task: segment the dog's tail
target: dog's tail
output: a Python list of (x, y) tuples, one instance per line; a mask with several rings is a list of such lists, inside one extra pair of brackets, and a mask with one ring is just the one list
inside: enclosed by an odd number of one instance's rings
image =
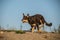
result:
[(48, 26), (52, 26), (52, 23), (47, 23), (45, 20), (45, 24)]

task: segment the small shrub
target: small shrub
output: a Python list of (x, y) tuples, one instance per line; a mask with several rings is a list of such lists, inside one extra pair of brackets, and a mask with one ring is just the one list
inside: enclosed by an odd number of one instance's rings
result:
[(58, 32), (60, 35), (60, 24), (58, 28)]
[(8, 32), (14, 32), (14, 30), (5, 30)]
[(19, 30), (14, 31), (18, 34), (22, 34), (26, 32), (21, 30)]
[(7, 30), (7, 32), (11, 32), (11, 30)]

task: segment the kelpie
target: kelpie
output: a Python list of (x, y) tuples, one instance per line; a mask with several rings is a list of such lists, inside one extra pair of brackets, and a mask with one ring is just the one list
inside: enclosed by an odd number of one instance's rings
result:
[(31, 16), (30, 17), (28, 13), (26, 17), (23, 12), (23, 17), (22, 21), (23, 23), (27, 23), (27, 22), (31, 25), (32, 31), (33, 33), (35, 28), (36, 30), (36, 26), (39, 33), (40, 32), (39, 28), (42, 27), (44, 27), (44, 23), (48, 26), (52, 26), (52, 23), (47, 23), (44, 18), (41, 14), (38, 14)]

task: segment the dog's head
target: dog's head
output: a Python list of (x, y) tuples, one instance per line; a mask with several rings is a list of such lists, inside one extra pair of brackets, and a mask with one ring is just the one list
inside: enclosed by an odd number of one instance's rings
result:
[(28, 22), (29, 14), (26, 15), (28, 16), (24, 15), (24, 14), (23, 12), (23, 17), (22, 21), (23, 23), (27, 23)]

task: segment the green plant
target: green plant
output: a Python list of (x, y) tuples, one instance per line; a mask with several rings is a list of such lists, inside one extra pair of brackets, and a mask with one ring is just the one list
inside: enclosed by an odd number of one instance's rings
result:
[(60, 33), (60, 24), (58, 28), (58, 33)]
[(7, 30), (7, 32), (11, 32), (11, 30)]
[(21, 30), (19, 30), (14, 31), (18, 34), (22, 34), (26, 32)]

